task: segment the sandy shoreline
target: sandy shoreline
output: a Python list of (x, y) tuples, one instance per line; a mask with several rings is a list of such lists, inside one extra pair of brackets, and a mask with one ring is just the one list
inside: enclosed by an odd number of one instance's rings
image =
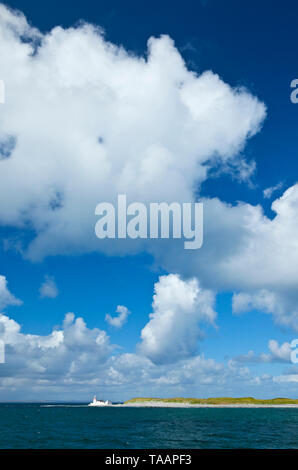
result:
[(185, 403), (157, 402), (151, 401), (153, 402), (144, 402), (130, 403), (118, 405), (114, 405), (112, 406), (131, 407), (149, 407), (172, 408), (298, 408), (298, 404), (281, 404), (277, 405), (273, 404), (272, 405), (268, 404), (193, 404)]

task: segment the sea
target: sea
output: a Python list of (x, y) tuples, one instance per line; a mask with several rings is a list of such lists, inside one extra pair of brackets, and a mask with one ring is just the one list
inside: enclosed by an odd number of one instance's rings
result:
[(244, 448), (281, 449), (298, 448), (298, 408), (176, 408), (116, 407), (91, 408), (84, 404), (0, 404), (0, 449), (162, 449), (225, 449)]

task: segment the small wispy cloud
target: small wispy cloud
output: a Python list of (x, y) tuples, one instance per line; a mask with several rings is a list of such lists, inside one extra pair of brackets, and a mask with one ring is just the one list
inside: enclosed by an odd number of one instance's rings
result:
[(7, 284), (7, 280), (5, 276), (1, 275), (0, 276), (0, 311), (2, 311), (6, 307), (10, 305), (21, 305), (22, 301), (16, 298), (9, 290)]
[(107, 314), (106, 313), (105, 319), (110, 325), (115, 327), (117, 328), (121, 328), (127, 320), (128, 315), (131, 313), (125, 306), (118, 305), (116, 310), (117, 316), (112, 317), (111, 315)]
[(235, 357), (234, 360), (240, 363), (278, 363), (291, 362), (291, 351), (292, 351), (290, 343), (286, 342), (280, 345), (276, 340), (271, 339), (268, 344), (269, 353), (263, 353), (257, 356), (252, 349), (247, 354)]
[(59, 292), (58, 288), (55, 281), (54, 277), (48, 276), (46, 275), (44, 281), (41, 286), (39, 290), (40, 296), (43, 298), (47, 297), (48, 298), (55, 298), (58, 296)]
[(274, 186), (266, 188), (263, 192), (263, 197), (266, 199), (270, 199), (274, 193), (283, 187), (283, 183), (281, 182)]

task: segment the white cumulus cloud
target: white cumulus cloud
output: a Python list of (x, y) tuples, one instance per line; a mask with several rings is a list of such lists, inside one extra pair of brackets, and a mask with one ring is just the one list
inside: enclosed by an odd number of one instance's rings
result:
[(215, 297), (211, 291), (201, 289), (197, 279), (183, 280), (177, 275), (172, 274), (167, 276), (161, 276), (156, 284), (154, 288), (153, 307), (153, 313), (150, 314), (150, 319), (141, 332), (141, 342), (139, 345), (139, 351), (156, 363), (170, 363), (195, 354), (198, 348), (198, 340), (203, 336), (198, 323), (209, 323), (213, 324), (216, 316), (214, 309)]
[(1, 75), (6, 85), (6, 104), (0, 108), (0, 139), (2, 151), (0, 158), (0, 198), (6, 202), (0, 205), (0, 223), (30, 230), (34, 240), (23, 248), (24, 255), (35, 261), (49, 255), (95, 251), (128, 252), (144, 249), (143, 245), (136, 243), (110, 244), (96, 239), (93, 228), (95, 224), (94, 209), (100, 201), (113, 201), (118, 193), (127, 194), (129, 201), (193, 201), (195, 187), (206, 178), (208, 168), (220, 162), (242, 162), (241, 152), (248, 138), (258, 132), (265, 116), (265, 106), (245, 89), (232, 88), (211, 70), (199, 75), (188, 69), (173, 41), (167, 36), (149, 39), (147, 55), (137, 56), (108, 42), (100, 29), (86, 23), (66, 30), (59, 26), (44, 35), (29, 26), (24, 17), (0, 5), (0, 37)]
[(116, 328), (120, 328), (124, 325), (127, 320), (128, 315), (131, 313), (125, 306), (118, 305), (120, 306), (117, 306), (116, 313), (118, 313), (118, 315), (113, 317), (109, 314), (106, 314), (105, 319), (110, 325), (116, 327)]
[(261, 205), (254, 206), (243, 202), (233, 205), (225, 203), (216, 198), (203, 200), (204, 206), (204, 241), (201, 249), (190, 253), (186, 250), (180, 249), (177, 243), (168, 243), (167, 250), (163, 250), (156, 244), (153, 249), (156, 260), (163, 268), (170, 272), (178, 272), (185, 276), (198, 276), (203, 287), (207, 287), (216, 291), (221, 290), (234, 291), (233, 306), (235, 312), (242, 312), (256, 309), (273, 314), (276, 323), (298, 330), (298, 311), (297, 307), (298, 297), (297, 289), (298, 277), (297, 263), (298, 257), (298, 244), (296, 235), (298, 231), (298, 183), (286, 190), (281, 197), (272, 202), (272, 209), (276, 215), (271, 219), (265, 215)]

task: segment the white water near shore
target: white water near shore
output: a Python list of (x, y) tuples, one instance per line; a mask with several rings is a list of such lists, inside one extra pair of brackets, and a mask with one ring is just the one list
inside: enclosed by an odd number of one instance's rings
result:
[[(124, 403), (119, 403), (111, 404), (103, 406), (93, 407), (88, 408), (142, 408), (146, 407), (159, 408), (298, 408), (298, 404), (242, 404), (197, 404), (181, 403), (161, 402), (157, 402), (151, 401), (153, 402)], [(84, 408), (89, 406), (86, 404), (40, 404), (41, 407), (61, 407)]]

